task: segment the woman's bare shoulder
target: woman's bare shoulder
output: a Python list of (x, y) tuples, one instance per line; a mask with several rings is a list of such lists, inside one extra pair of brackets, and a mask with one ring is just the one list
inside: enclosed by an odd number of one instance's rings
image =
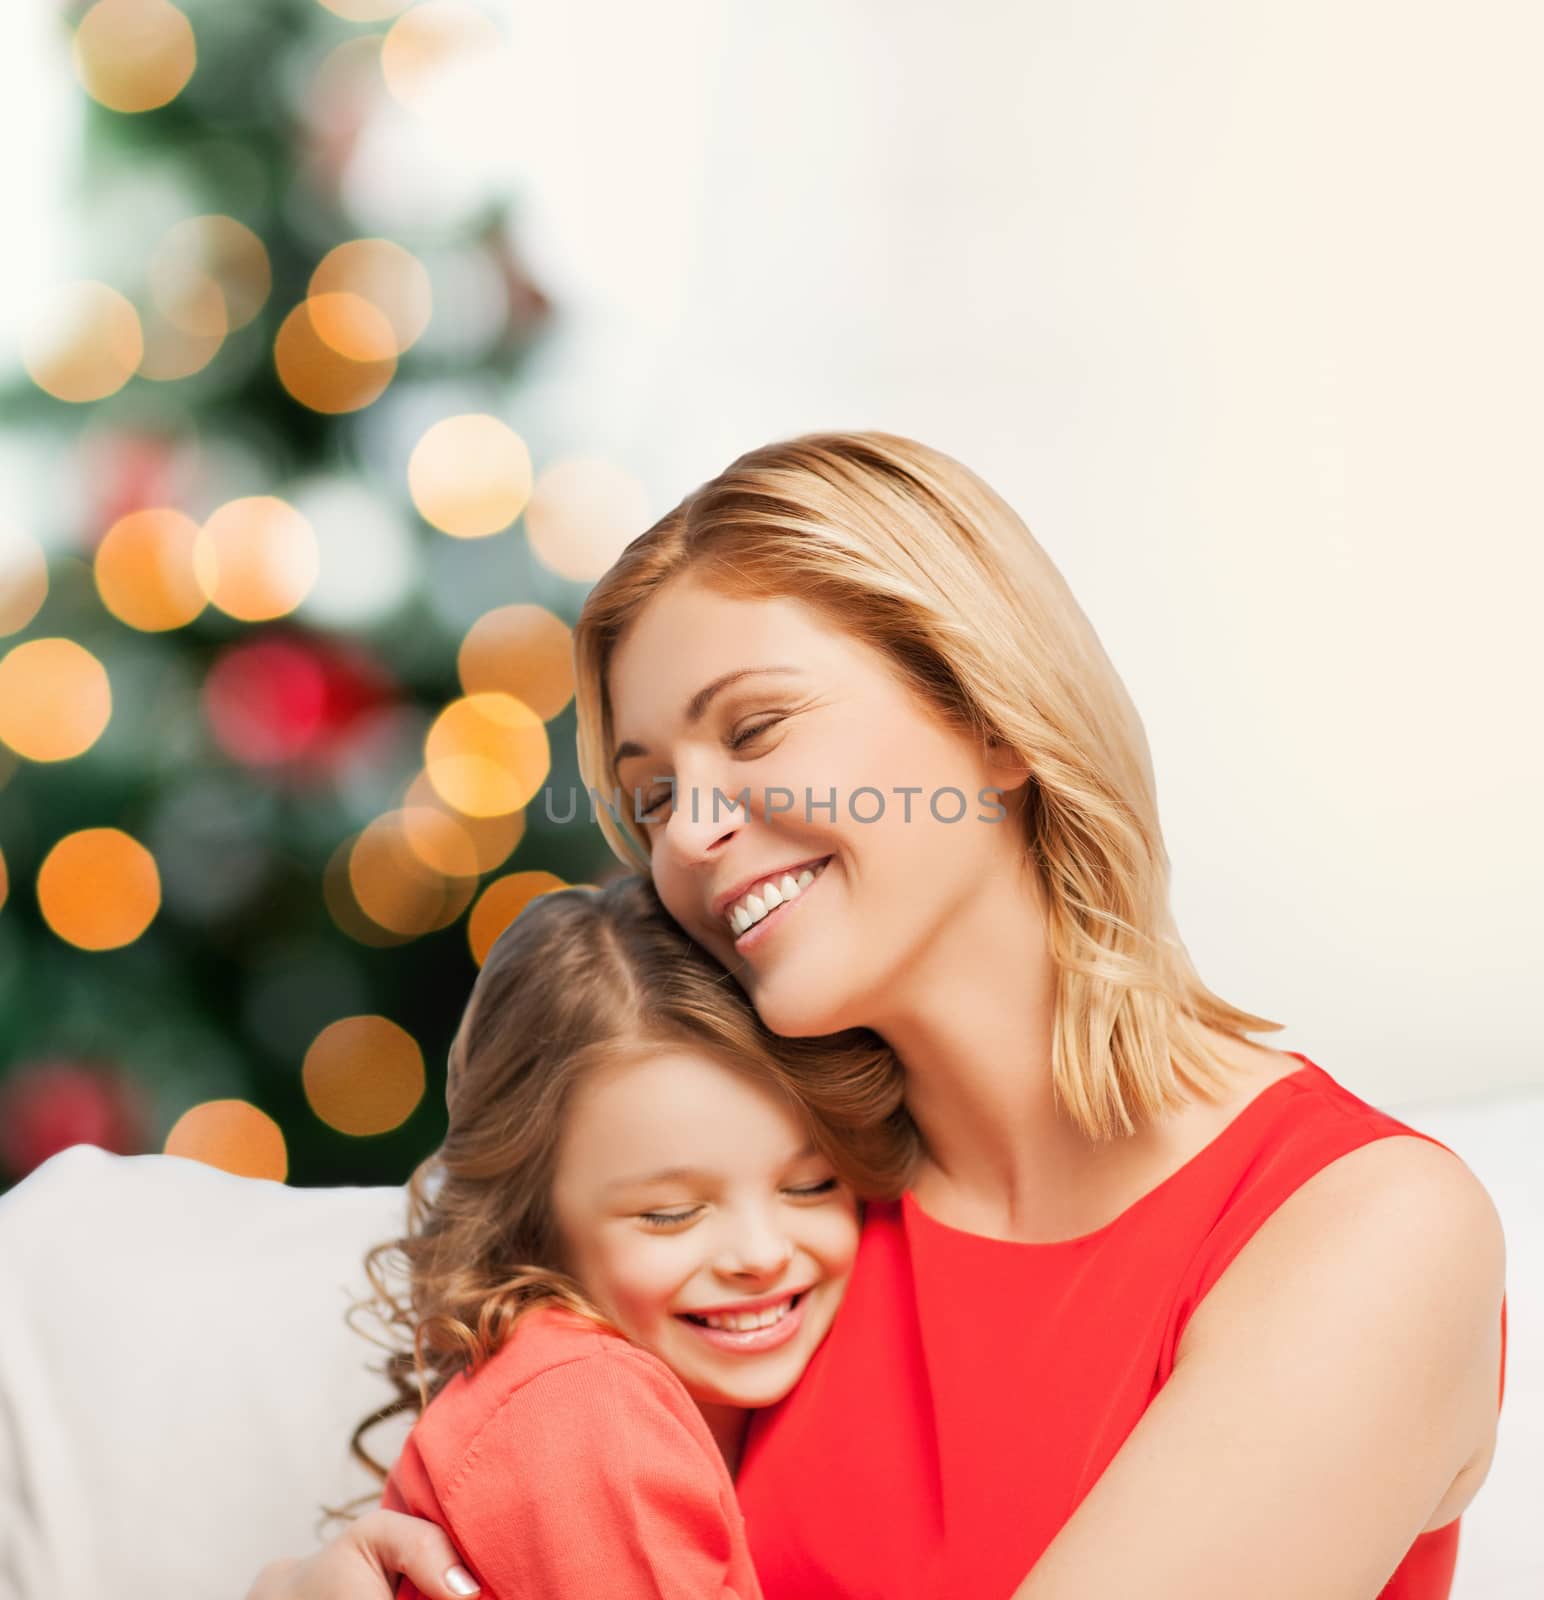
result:
[[(1464, 1466), (1426, 1526), (1437, 1528), (1457, 1515), (1479, 1487), (1495, 1450), (1502, 1355), (1500, 1317), (1505, 1285), (1505, 1245), (1501, 1219), (1489, 1194), (1468, 1166), (1446, 1147), (1413, 1133), (1378, 1136), (1328, 1163), (1283, 1201), (1232, 1261), (1190, 1319), (1175, 1360), (1188, 1360), (1218, 1341), (1238, 1337), (1269, 1285), (1311, 1280), (1318, 1300), (1317, 1314), (1351, 1331), (1384, 1306), (1402, 1303), (1422, 1326), (1411, 1329), (1411, 1339), (1449, 1352), (1445, 1379), (1465, 1396), (1459, 1411), (1468, 1449)], [(1433, 1283), (1444, 1286), (1437, 1296), (1422, 1291)]]

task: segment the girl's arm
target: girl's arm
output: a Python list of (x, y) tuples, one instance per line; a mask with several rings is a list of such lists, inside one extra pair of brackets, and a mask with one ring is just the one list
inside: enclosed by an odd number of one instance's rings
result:
[(390, 1600), (399, 1571), (429, 1600), (451, 1600), (477, 1589), (456, 1589), (446, 1570), (459, 1563), (480, 1581), (483, 1600), (724, 1600), (762, 1600), (727, 1471), (684, 1390), (654, 1359), (622, 1346), (550, 1367), (510, 1392), (471, 1438), (424, 1450), (447, 1527), (386, 1511), (373, 1512), (306, 1563), (273, 1563), (249, 1592), (246, 1600)]
[(406, 1576), (428, 1600), (458, 1600), (481, 1593), (478, 1585), (467, 1571), (443, 1530), (431, 1522), (384, 1509), (365, 1514), (316, 1554), (304, 1560), (281, 1560), (266, 1565), (247, 1593), (246, 1600), (393, 1600), (398, 1576)]
[(1390, 1136), (1337, 1159), (1286, 1200), (1237, 1255), (1189, 1319), (1172, 1374), (1097, 1482), (1015, 1592), (1014, 1600), (1098, 1600), (1141, 1593), (1148, 1600), (1301, 1600), (1374, 1600), (1419, 1533), (1452, 1522), (1482, 1481), (1495, 1444), (1504, 1323), (1504, 1241), (1495, 1206), (1467, 1166), (1425, 1139)]
[(467, 1446), (455, 1471), (436, 1470), (435, 1488), (451, 1536), (492, 1600), (607, 1596), (609, 1600), (761, 1600), (728, 1471), (701, 1417), (678, 1382), (656, 1359), (619, 1342), (599, 1352), (551, 1366), (512, 1391)]

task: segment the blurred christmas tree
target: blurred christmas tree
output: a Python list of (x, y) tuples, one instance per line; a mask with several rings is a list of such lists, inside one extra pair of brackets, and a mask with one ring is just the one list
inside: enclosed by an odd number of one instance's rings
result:
[(534, 474), (526, 441), (498, 418), (551, 310), (521, 267), (506, 201), (476, 157), (496, 137), (503, 41), (494, 20), (464, 0), (101, 1), (62, 16), (83, 101), (87, 272), (41, 307), (23, 353), (27, 377), (0, 400), (47, 505), (28, 522), (14, 497), (0, 508), (0, 1181), (13, 1181), (63, 1145), (83, 1139), (128, 1152), (166, 1148), (298, 1183), (399, 1181), (443, 1131), (443, 1059), (483, 948), (532, 895), (563, 882), (597, 882), (617, 869), (584, 807), (572, 824), (550, 822), (538, 791), (576, 788), (569, 628), (585, 585), (647, 520), (642, 491), (606, 463), (578, 457)]

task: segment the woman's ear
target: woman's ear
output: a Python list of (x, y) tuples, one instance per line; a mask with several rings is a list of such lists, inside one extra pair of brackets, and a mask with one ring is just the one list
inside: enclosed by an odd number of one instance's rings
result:
[(1013, 748), (1001, 740), (989, 739), (987, 746), (988, 773), (992, 786), (1006, 795), (1022, 788), (1033, 775), (1030, 766)]

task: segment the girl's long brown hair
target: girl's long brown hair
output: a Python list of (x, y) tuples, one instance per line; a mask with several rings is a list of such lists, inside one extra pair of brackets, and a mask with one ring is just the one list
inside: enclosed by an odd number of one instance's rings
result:
[[(352, 1308), (349, 1321), (388, 1352), (383, 1369), (397, 1397), (361, 1422), (350, 1439), (354, 1457), (382, 1481), (387, 1469), (364, 1448), (364, 1436), (379, 1423), (405, 1412), (417, 1415), (456, 1373), (482, 1363), (501, 1347), (520, 1315), (538, 1304), (557, 1304), (609, 1325), (564, 1267), (550, 1203), (560, 1124), (570, 1092), (584, 1074), (602, 1065), (688, 1045), (778, 1086), (808, 1114), (817, 1144), (860, 1195), (888, 1199), (903, 1190), (917, 1149), (917, 1134), (902, 1101), (902, 1078), (888, 1046), (866, 1028), (817, 1039), (783, 1039), (766, 1030), (733, 977), (674, 923), (648, 880), (631, 875), (600, 887), (565, 888), (535, 899), (494, 943), (477, 978), (450, 1053), (447, 1088), (449, 1126), (443, 1144), (415, 1170), (407, 1185), (407, 1232), (370, 1250), (364, 1264), (373, 1294)], [(384, 1336), (358, 1327), (360, 1312), (372, 1313)]]

